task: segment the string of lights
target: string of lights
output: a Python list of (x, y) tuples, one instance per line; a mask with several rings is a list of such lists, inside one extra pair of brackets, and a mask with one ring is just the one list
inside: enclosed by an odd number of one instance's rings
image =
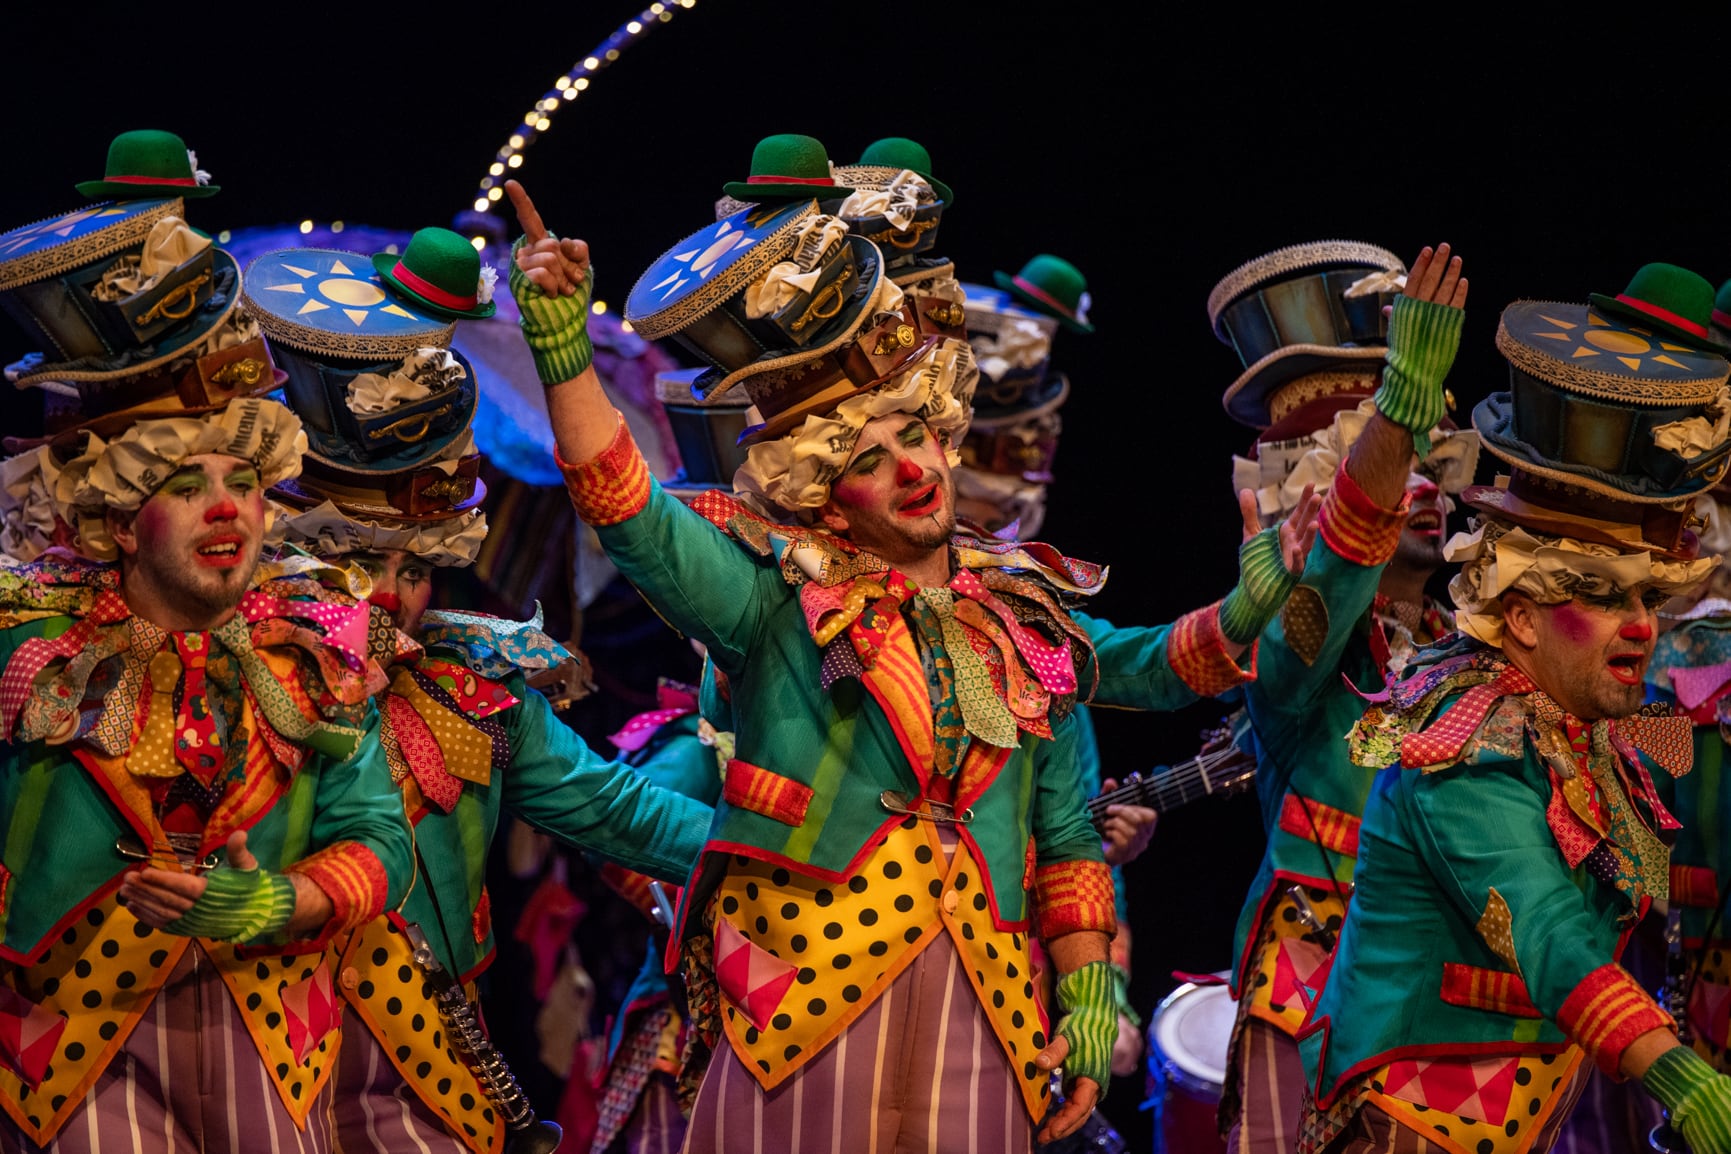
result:
[(617, 29), (599, 46), (579, 61), (566, 73), (526, 112), (505, 143), (497, 152), (479, 186), (473, 208), (478, 212), (488, 212), (503, 196), (503, 183), (510, 171), (522, 166), (526, 150), (551, 126), (553, 115), (566, 103), (573, 102), (590, 87), (596, 75), (618, 59), (625, 49), (647, 36), (654, 27), (670, 22), (677, 10), (694, 8), (696, 0), (658, 0)]

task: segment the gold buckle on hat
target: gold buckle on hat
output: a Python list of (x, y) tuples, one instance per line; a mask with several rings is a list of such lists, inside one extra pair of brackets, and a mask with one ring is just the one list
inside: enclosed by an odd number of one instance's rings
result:
[(970, 807), (958, 812), (953, 805), (928, 798), (916, 801), (900, 791), (886, 789), (880, 793), (880, 805), (889, 812), (913, 816), (922, 820), (965, 825), (974, 819), (974, 810)]

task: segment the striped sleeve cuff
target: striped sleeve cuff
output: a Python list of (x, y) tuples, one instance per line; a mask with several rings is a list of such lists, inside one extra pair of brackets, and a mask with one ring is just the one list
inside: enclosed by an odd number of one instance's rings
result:
[(1393, 556), (1406, 520), (1411, 497), (1404, 495), (1396, 509), (1385, 510), (1376, 505), (1352, 478), (1343, 462), (1336, 471), (1320, 511), (1319, 530), (1328, 547), (1347, 562), (1366, 567), (1380, 566)]
[(1673, 1027), (1674, 1021), (1627, 971), (1612, 962), (1589, 973), (1566, 998), (1557, 1016), (1557, 1025), (1581, 1046), (1607, 1076), (1621, 1080), (1620, 1064), (1624, 1049), (1637, 1038), (1653, 1029)]
[(1716, 909), (1720, 904), (1716, 872), (1709, 868), (1683, 865), (1673, 862), (1670, 867), (1669, 901), (1674, 905), (1692, 908)]
[(1219, 602), (1179, 617), (1174, 624), (1168, 638), (1167, 660), (1174, 672), (1193, 692), (1202, 697), (1215, 697), (1231, 688), (1254, 680), (1255, 642), (1246, 656), (1244, 668), (1224, 650), (1225, 638), (1219, 624)]
[(373, 851), (356, 841), (343, 841), (334, 844), (288, 866), (283, 872), (301, 874), (319, 887), (330, 899), (334, 907), (333, 917), (320, 935), (320, 941), (332, 934), (363, 925), (382, 913), (386, 904), (388, 883), (384, 867)]
[(1100, 931), (1111, 937), (1117, 933), (1114, 886), (1109, 868), (1102, 862), (1070, 860), (1036, 868), (1034, 878), (1039, 936), (1046, 941), (1073, 932), (1085, 930)]
[(563, 460), (555, 449), (555, 461), (564, 478), (567, 490), (578, 515), (588, 524), (598, 527), (618, 524), (641, 512), (647, 504), (651, 490), (651, 473), (623, 418), (615, 411), (618, 422), (614, 436), (605, 449), (589, 461), (574, 465)]

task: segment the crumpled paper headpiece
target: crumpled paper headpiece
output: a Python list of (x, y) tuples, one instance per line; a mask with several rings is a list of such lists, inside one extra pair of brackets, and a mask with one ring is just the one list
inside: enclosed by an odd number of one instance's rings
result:
[(0, 461), (0, 555), (21, 562), (30, 562), (55, 543), (60, 522), (56, 514), (53, 491), (60, 469), (49, 446), (42, 446)]
[(1510, 590), (1521, 592), (1541, 604), (1559, 604), (1579, 595), (1602, 595), (1643, 585), (1672, 594), (1698, 583), (1720, 562), (1719, 556), (1703, 556), (1690, 561), (1665, 561), (1646, 551), (1625, 552), (1608, 545), (1534, 533), (1490, 517), (1475, 518), (1471, 531), (1455, 535), (1443, 548), (1446, 560), (1463, 564), (1449, 586), (1459, 630), (1493, 647), (1502, 647), (1504, 626), (1501, 596)]
[(399, 522), (384, 518), (372, 519), (345, 512), (328, 500), (301, 512), (281, 506), (271, 543), (286, 542), (327, 560), (358, 551), (402, 550), (438, 567), (467, 567), (475, 563), (488, 532), (484, 513), (478, 507), (445, 519), (420, 522)]
[(755, 495), (786, 511), (815, 510), (829, 499), (832, 484), (841, 474), (865, 425), (877, 417), (900, 412), (918, 415), (945, 444), (946, 457), (953, 469), (960, 462), (958, 447), (970, 419), (973, 388), (979, 378), (967, 341), (945, 338), (934, 345), (886, 383), (843, 401), (832, 414), (810, 416), (790, 434), (751, 446), (733, 481), (736, 491)]
[(111, 441), (89, 432), (83, 451), (62, 467), (53, 484), (54, 511), (76, 530), (78, 553), (97, 561), (114, 561), (119, 551), (106, 526), (106, 511), (136, 511), (189, 457), (212, 452), (249, 460), (258, 471), (263, 488), (298, 475), (308, 442), (299, 418), (283, 405), (263, 398), (243, 398), (202, 416), (151, 419), (136, 422)]

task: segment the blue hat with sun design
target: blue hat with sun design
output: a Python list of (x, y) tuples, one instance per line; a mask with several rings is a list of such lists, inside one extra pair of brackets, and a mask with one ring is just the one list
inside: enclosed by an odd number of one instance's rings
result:
[[(1674, 553), (1683, 548), (1686, 513), (1694, 498), (1718, 484), (1731, 462), (1731, 364), (1723, 356), (1676, 340), (1630, 318), (1583, 305), (1528, 300), (1511, 303), (1502, 314), (1495, 341), (1510, 365), (1510, 390), (1490, 395), (1474, 409), (1472, 420), (1487, 450), (1514, 468), (1511, 486), (1528, 509), (1541, 509), (1544, 531), (1632, 546), (1640, 544)], [(1508, 496), (1495, 498), (1489, 511), (1507, 516)], [(1484, 509), (1483, 495), (1468, 491), (1466, 501)]]

